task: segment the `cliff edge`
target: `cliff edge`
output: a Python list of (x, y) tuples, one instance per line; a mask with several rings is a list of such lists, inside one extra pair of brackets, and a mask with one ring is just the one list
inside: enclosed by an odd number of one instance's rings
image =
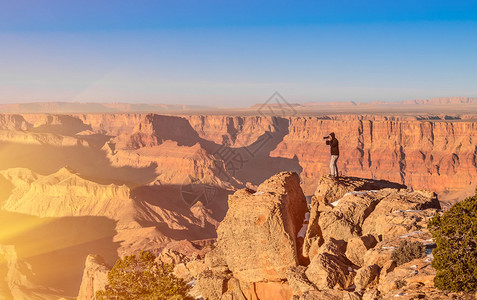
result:
[[(198, 280), (194, 291), (206, 299), (382, 299), (397, 297), (404, 299), (428, 298), (437, 299), (448, 299), (448, 295), (434, 288), (433, 281), (435, 270), (431, 267), (432, 250), (435, 245), (427, 228), (427, 220), (439, 212), (440, 205), (435, 193), (411, 190), (402, 185), (385, 181), (346, 177), (334, 179), (325, 176), (321, 179), (308, 212), (297, 174), (283, 171), (261, 184), (256, 191), (246, 189), (238, 191), (229, 197), (229, 209), (225, 218), (219, 226), (216, 247), (205, 255), (205, 259), (193, 262), (202, 264), (201, 272), (193, 276)], [(425, 250), (422, 257), (398, 265), (393, 254), (404, 241), (421, 243)], [(190, 261), (185, 266), (192, 265)]]

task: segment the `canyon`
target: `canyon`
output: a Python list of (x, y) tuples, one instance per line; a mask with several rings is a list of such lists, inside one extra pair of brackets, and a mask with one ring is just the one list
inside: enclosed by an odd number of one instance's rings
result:
[[(159, 255), (170, 242), (188, 240), (201, 245), (224, 234), (217, 227), (231, 209), (231, 201), (227, 198), (245, 187), (260, 192), (259, 186), (273, 175), (285, 171), (295, 172), (305, 200), (315, 195), (321, 177), (329, 172), (329, 148), (322, 139), (333, 131), (340, 142), (339, 170), (342, 176), (384, 180), (409, 188), (410, 192), (424, 190), (436, 192), (441, 206), (445, 207), (473, 193), (477, 184), (477, 116), (471, 113), (404, 114), (335, 114), (327, 113), (304, 115), (299, 110), (297, 115), (235, 114), (230, 115), (189, 113), (160, 114), (150, 113), (73, 113), (67, 114), (23, 113), (0, 114), (0, 200), (2, 219), (0, 240), (2, 265), (0, 270), (7, 280), (0, 287), (0, 294), (28, 300), (33, 293), (44, 300), (61, 297), (74, 298), (79, 294), (84, 265), (88, 254), (100, 254), (110, 266), (119, 257), (145, 249)], [(375, 234), (372, 223), (366, 223), (367, 234)], [(309, 259), (309, 251), (299, 255), (297, 259)], [(312, 242), (313, 232), (306, 232), (305, 238)], [(296, 247), (297, 241), (291, 241), (287, 252)], [(237, 270), (239, 280), (249, 277)], [(239, 267), (228, 261), (232, 271)], [(299, 230), (294, 223), (289, 232)], [(278, 268), (280, 276), (285, 276), (282, 268)], [(318, 248), (310, 243), (308, 250)], [(69, 273), (66, 279), (60, 276)]]

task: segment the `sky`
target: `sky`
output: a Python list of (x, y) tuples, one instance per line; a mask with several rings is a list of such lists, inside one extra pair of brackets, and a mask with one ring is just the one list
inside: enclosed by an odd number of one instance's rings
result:
[(345, 1), (341, 0), (325, 1), (247, 1), (208, 0), (142, 1), (1, 0), (0, 5), (0, 103), (36, 102), (41, 101), (157, 103), (173, 103), (227, 107), (247, 106), (266, 101), (277, 90), (288, 102), (297, 103), (337, 101), (391, 101), (454, 96), (477, 97), (477, 1), (406, 1)]

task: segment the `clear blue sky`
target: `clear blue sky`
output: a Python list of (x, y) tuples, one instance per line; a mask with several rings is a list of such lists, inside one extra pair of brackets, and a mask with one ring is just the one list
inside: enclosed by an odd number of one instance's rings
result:
[(265, 101), (274, 91), (279, 91), (289, 102), (328, 101), (385, 101), (447, 96), (477, 96), (477, 1), (299, 1), (184, 1), (70, 1), (66, 0), (44, 1), (4, 0), (0, 4), (0, 103), (45, 101), (174, 103), (226, 106), (246, 106)]

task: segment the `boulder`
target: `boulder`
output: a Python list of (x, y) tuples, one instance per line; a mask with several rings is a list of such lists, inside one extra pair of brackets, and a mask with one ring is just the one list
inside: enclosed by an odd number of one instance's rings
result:
[(363, 234), (371, 234), (383, 240), (412, 231), (416, 231), (426, 227), (427, 219), (435, 215), (440, 206), (439, 202), (435, 193), (420, 191), (400, 190), (393, 193), (389, 193), (382, 198), (376, 206), (373, 211), (366, 219), (363, 223), (362, 228)]
[(387, 260), (383, 265), (381, 269), (379, 277), (380, 281), (384, 281), (388, 273), (392, 272), (396, 267), (397, 265), (395, 261), (393, 260)]
[(432, 268), (428, 259), (417, 259), (397, 267), (393, 271), (388, 273), (384, 279), (380, 281), (378, 288), (383, 295), (390, 295), (390, 292), (397, 289), (404, 289), (412, 291), (425, 288), (434, 288), (433, 279), (435, 275), (435, 269)]
[(369, 266), (363, 267), (358, 270), (354, 279), (356, 290), (366, 290), (368, 287), (376, 285), (377, 282), (379, 277), (380, 270), (379, 266), (375, 265), (371, 265)]
[(334, 255), (339, 257), (344, 260), (346, 260), (345, 255), (347, 248), (348, 243), (342, 240), (339, 240), (331, 237), (326, 240), (326, 241), (318, 250), (318, 254), (321, 253), (326, 253)]
[(231, 276), (225, 276), (214, 274), (212, 271), (208, 270), (202, 273), (198, 276), (196, 284), (201, 293), (202, 297), (207, 300), (220, 300), (223, 294), (227, 289), (227, 283), (230, 277)]
[(191, 281), (195, 277), (193, 277), (188, 269), (184, 263), (180, 263), (176, 265), (174, 265), (173, 274), (177, 277), (182, 279), (187, 282)]
[(349, 240), (345, 255), (350, 261), (356, 265), (361, 267), (364, 265), (363, 258), (367, 250), (373, 248), (377, 243), (376, 239), (371, 235), (367, 235), (365, 236), (355, 237)]
[[(306, 233), (303, 248), (303, 256), (308, 257), (311, 247), (314, 242), (319, 246), (324, 242), (323, 237), (332, 237), (346, 240), (359, 235), (361, 229), (356, 222), (346, 218), (351, 216), (345, 210), (352, 208), (357, 214), (358, 219), (364, 213), (370, 213), (374, 207), (368, 207), (369, 204), (364, 203), (364, 207), (355, 207), (351, 206), (343, 207), (340, 212), (326, 216), (320, 224), (317, 220), (321, 220), (323, 215), (329, 214), (341, 201), (344, 196), (365, 194), (369, 194), (368, 190), (376, 191), (387, 188), (401, 189), (406, 187), (400, 184), (382, 180), (378, 180), (349, 177), (344, 177), (334, 178), (327, 176), (323, 176), (320, 181), (314, 194), (311, 200), (311, 204), (309, 226)], [(322, 228), (323, 224), (326, 228)], [(370, 203), (375, 205), (375, 202)]]
[(359, 294), (354, 292), (350, 292), (341, 290), (323, 290), (321, 291), (312, 291), (306, 292), (298, 299), (301, 300), (360, 300), (361, 298)]
[(243, 282), (280, 281), (286, 278), (286, 269), (299, 265), (297, 236), (302, 226), (307, 208), (306, 200), (300, 186), (299, 176), (293, 172), (282, 172), (270, 178), (259, 186), (256, 192), (249, 189), (241, 189), (229, 197), (229, 208), (225, 217), (217, 229), (217, 246), (224, 255), (226, 264), (236, 278)]
[(377, 300), (381, 299), (379, 290), (374, 289), (370, 289), (372, 290), (368, 290), (363, 293), (362, 300)]
[(363, 265), (366, 266), (375, 264), (382, 268), (384, 266), (388, 264), (392, 261), (391, 256), (393, 251), (398, 246), (393, 243), (379, 242), (375, 247), (370, 249), (366, 251), (363, 257)]
[(222, 299), (241, 300), (247, 300), (241, 289), (240, 281), (232, 277), (227, 283), (227, 291), (222, 297)]
[(308, 279), (305, 273), (307, 267), (301, 266), (293, 267), (289, 268), (286, 273), (287, 281), (292, 291), (293, 295), (297, 295), (299, 296), (308, 291), (316, 290), (316, 288)]
[(207, 270), (207, 266), (205, 264), (203, 260), (193, 260), (185, 264), (188, 270), (192, 277), (196, 278), (198, 275), (206, 270)]
[(341, 257), (326, 252), (317, 254), (311, 261), (305, 273), (309, 280), (319, 289), (327, 289), (340, 288), (345, 289), (352, 286), (355, 273), (352, 267)]
[(97, 291), (104, 289), (108, 283), (107, 275), (111, 268), (106, 264), (103, 258), (99, 255), (88, 255), (86, 259), (82, 280), (77, 299), (80, 300), (84, 300), (95, 299), (95, 295)]
[(224, 252), (223, 254), (222, 248), (218, 247), (215, 247), (215, 248), (206, 254), (204, 260), (205, 267), (211, 270), (216, 273), (225, 273), (229, 271), (225, 257)]
[(347, 246), (346, 242), (342, 240), (337, 240), (333, 238), (328, 238), (326, 242), (320, 246), (319, 246), (317, 241), (313, 242), (310, 248), (309, 255), (309, 259), (313, 259), (317, 254), (322, 253), (327, 253), (338, 256), (344, 258)]

